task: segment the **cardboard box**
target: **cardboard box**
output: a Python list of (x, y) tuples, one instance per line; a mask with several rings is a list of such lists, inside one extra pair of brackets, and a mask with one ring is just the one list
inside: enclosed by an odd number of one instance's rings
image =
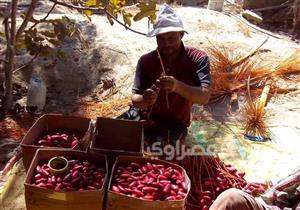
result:
[(115, 158), (119, 155), (143, 156), (144, 148), (144, 140), (143, 125), (141, 122), (126, 120), (103, 118), (97, 118), (97, 119), (90, 149), (91, 151), (106, 154), (108, 158), (108, 164), (110, 169), (115, 161)]
[(147, 162), (166, 165), (167, 167), (172, 166), (172, 167), (181, 171), (185, 178), (187, 189), (187, 194), (189, 193), (191, 186), (190, 180), (185, 171), (181, 166), (165, 161), (160, 160), (156, 160), (149, 158), (130, 156), (118, 156), (113, 167), (109, 182), (107, 196), (107, 201), (106, 210), (141, 210), (139, 209), (148, 210), (163, 210), (161, 209), (170, 210), (184, 210), (184, 207), (187, 196), (186, 196), (184, 200), (166, 201), (149, 201), (137, 198), (123, 194), (116, 193), (110, 190), (113, 180), (114, 172), (119, 164), (124, 164), (132, 162), (143, 163), (147, 163)]
[(27, 174), (24, 185), (25, 185), (25, 198), (27, 210), (90, 210), (102, 210), (103, 206), (104, 197), (108, 182), (108, 173), (107, 173), (103, 184), (102, 189), (96, 190), (81, 191), (69, 192), (60, 192), (49, 189), (36, 187), (31, 185), (32, 180), (35, 168), (40, 162), (47, 161), (51, 158), (57, 156), (63, 156), (67, 158), (75, 158), (81, 160), (87, 160), (94, 163), (99, 167), (102, 167), (108, 170), (107, 165), (106, 156), (104, 155), (79, 151), (64, 149), (38, 149), (34, 157)]
[[(27, 172), (33, 157), (37, 149), (42, 148), (46, 148), (39, 146), (35, 145), (36, 140), (40, 137), (50, 132), (61, 131), (70, 131), (75, 132), (81, 142), (89, 142), (91, 139), (92, 125), (91, 120), (87, 118), (70, 116), (51, 114), (45, 114), (38, 119), (28, 131), (22, 140), (21, 143), (23, 162), (25, 169)], [(72, 148), (77, 150), (79, 145)], [(55, 147), (47, 147), (50, 148), (57, 148)]]

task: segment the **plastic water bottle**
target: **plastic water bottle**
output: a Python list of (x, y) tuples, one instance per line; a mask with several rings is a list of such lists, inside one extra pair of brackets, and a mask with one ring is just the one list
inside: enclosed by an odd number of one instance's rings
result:
[(43, 80), (40, 78), (33, 76), (32, 78), (31, 76), (30, 83), (28, 88), (27, 101), (27, 108), (28, 112), (38, 113), (42, 111), (46, 103), (46, 99), (47, 89), (45, 84)]

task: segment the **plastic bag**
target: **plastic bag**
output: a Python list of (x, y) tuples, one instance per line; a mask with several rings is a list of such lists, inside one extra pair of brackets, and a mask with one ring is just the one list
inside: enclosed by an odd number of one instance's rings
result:
[(46, 103), (46, 97), (47, 91), (46, 86), (42, 79), (41, 79), (37, 77), (33, 77), (30, 79), (30, 83), (28, 88), (27, 101), (27, 111), (30, 112), (37, 113), (42, 111)]
[(272, 205), (277, 205), (281, 207), (288, 207), (292, 206), (296, 203), (294, 202), (299, 202), (300, 198), (300, 170), (298, 169), (285, 178), (280, 180), (271, 188), (264, 193), (266, 194), (261, 195), (261, 197), (267, 204)]

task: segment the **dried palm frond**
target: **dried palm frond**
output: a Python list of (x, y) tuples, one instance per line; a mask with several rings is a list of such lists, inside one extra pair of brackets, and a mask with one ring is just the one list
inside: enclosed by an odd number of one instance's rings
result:
[[(300, 73), (300, 49), (298, 49), (280, 63), (273, 71), (273, 75), (276, 77), (286, 79), (295, 79), (290, 77), (293, 75), (298, 74)], [(299, 82), (299, 79), (298, 80)]]
[(233, 81), (236, 81), (236, 83), (240, 83), (246, 81), (248, 78), (250, 74), (252, 79), (253, 78), (252, 75), (253, 72), (257, 70), (255, 69), (259, 69), (262, 67), (258, 67), (258, 65), (257, 61), (247, 60), (249, 61), (245, 62), (234, 68), (233, 79)]
[(81, 105), (80, 112), (84, 114), (81, 115), (88, 117), (92, 119), (96, 119), (98, 117), (115, 117), (121, 115), (128, 107), (131, 101), (129, 97), (128, 98), (120, 99), (116, 99), (108, 101), (100, 102), (92, 102), (94, 101), (89, 102), (85, 101), (81, 102)]
[(231, 94), (231, 85), (233, 74), (233, 64), (241, 58), (239, 55), (235, 56), (227, 50), (221, 46), (220, 50), (216, 49), (215, 47), (211, 47), (209, 50), (211, 62), (211, 75), (212, 79), (211, 92), (211, 96), (210, 103), (213, 103)]
[(250, 82), (251, 88), (258, 88), (259, 81), (268, 75), (269, 75), (268, 71), (262, 68), (257, 66), (259, 65), (254, 61), (248, 60), (233, 69), (233, 72), (223, 73), (225, 72), (219, 72), (212, 70), (212, 88), (211, 86), (212, 97), (210, 102), (215, 101), (226, 96), (228, 96), (235, 92), (242, 90), (246, 90), (247, 83), (247, 79), (250, 75), (251, 79)]
[(208, 51), (210, 55), (211, 61), (211, 73), (212, 81), (211, 92), (211, 96), (210, 103), (214, 103), (219, 100), (231, 95), (233, 92), (238, 90), (241, 85), (242, 87), (243, 80), (246, 80), (251, 73), (253, 68), (256, 66), (255, 62), (251, 61), (250, 58), (257, 53), (260, 47), (267, 42), (267, 38), (264, 42), (257, 47), (253, 49), (250, 53), (245, 56), (241, 56), (240, 54), (236, 54), (230, 51), (223, 47), (221, 47), (218, 49), (214, 46), (210, 47)]
[[(299, 79), (293, 78), (290, 76), (295, 75), (300, 73), (300, 57), (299, 51), (295, 51), (291, 56), (284, 60), (275, 68), (270, 67), (272, 64), (266, 64), (263, 66), (259, 63), (255, 63), (258, 61), (253, 61), (245, 63), (234, 69), (234, 75), (235, 73), (234, 80), (238, 82), (232, 83), (232, 91), (243, 89), (245, 90), (247, 86), (246, 78), (250, 76), (250, 82), (251, 92), (264, 87), (262, 81), (271, 76), (274, 81), (280, 78), (283, 79), (287, 79), (299, 82), (300, 78)], [(285, 93), (296, 90), (296, 88), (282, 88), (277, 85), (273, 81), (270, 92), (273, 93)]]
[(212, 66), (212, 70), (214, 71), (226, 73), (228, 72), (232, 72), (232, 68), (234, 63), (238, 61), (241, 57), (240, 55), (235, 55), (230, 51), (225, 48), (226, 47), (220, 47), (218, 50), (217, 48), (213, 46), (214, 47), (210, 47), (208, 51), (209, 51)]
[(263, 67), (264, 66), (259, 66), (257, 67), (252, 69), (250, 75), (251, 79), (254, 80), (261, 80), (265, 78), (270, 76), (270, 73), (271, 75), (273, 71), (272, 68), (269, 67), (269, 69), (267, 66)]

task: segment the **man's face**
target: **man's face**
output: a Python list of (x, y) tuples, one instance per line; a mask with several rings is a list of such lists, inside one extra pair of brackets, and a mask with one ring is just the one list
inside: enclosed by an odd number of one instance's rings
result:
[(183, 36), (183, 32), (167, 32), (169, 33), (165, 33), (157, 35), (156, 37), (158, 48), (163, 55), (168, 56), (176, 55), (179, 50), (180, 50), (181, 44), (181, 40)]

